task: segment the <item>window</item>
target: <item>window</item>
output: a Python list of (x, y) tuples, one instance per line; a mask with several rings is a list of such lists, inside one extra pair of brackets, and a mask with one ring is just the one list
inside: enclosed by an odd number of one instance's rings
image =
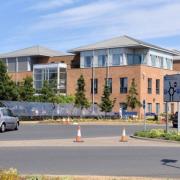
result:
[(27, 71), (28, 71), (28, 64), (29, 62), (27, 57), (19, 57), (18, 60), (18, 72)]
[(160, 79), (156, 79), (156, 94), (160, 94)]
[(151, 65), (154, 67), (156, 67), (156, 62), (157, 56), (153, 55), (151, 55)]
[(126, 93), (127, 93), (128, 85), (128, 78), (120, 78), (120, 93), (123, 93), (121, 94)]
[(152, 94), (152, 79), (150, 78), (148, 78), (148, 94)]
[(8, 58), (8, 72), (16, 72), (16, 58)]
[(158, 103), (156, 103), (156, 114), (159, 115), (160, 113), (160, 104)]
[(127, 104), (123, 102), (121, 103), (120, 104), (120, 108), (124, 111), (128, 110), (127, 109)]
[(61, 66), (60, 71), (59, 85), (60, 93), (64, 93), (65, 95), (66, 91), (66, 87), (67, 77), (66, 68), (62, 68)]
[(172, 60), (167, 58), (166, 59), (167, 67), (168, 69), (172, 69)]
[(164, 68), (164, 58), (163, 57), (159, 57), (160, 61), (160, 67), (163, 68)]
[(106, 55), (99, 55), (98, 58), (98, 67), (105, 67), (106, 65)]
[(152, 103), (148, 103), (147, 105), (147, 109), (150, 114), (152, 111)]
[[(94, 94), (97, 94), (98, 92), (98, 79), (94, 79)], [(93, 95), (93, 79), (91, 79), (91, 92)]]
[(84, 59), (84, 67), (91, 67), (92, 65), (92, 56), (85, 56)]
[(128, 65), (139, 64), (143, 63), (142, 62), (141, 63), (142, 59), (140, 54), (127, 54), (127, 57)]
[(113, 54), (112, 65), (114, 66), (123, 65), (123, 58), (122, 54)]
[(107, 78), (109, 79), (105, 79), (105, 84), (106, 82), (109, 88), (111, 94), (112, 92), (112, 78)]

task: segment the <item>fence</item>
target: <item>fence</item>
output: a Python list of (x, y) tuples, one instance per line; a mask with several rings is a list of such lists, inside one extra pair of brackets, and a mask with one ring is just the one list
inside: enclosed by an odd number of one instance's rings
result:
[(81, 109), (76, 107), (72, 104), (57, 104), (49, 103), (33, 102), (29, 102), (9, 101), (1, 101), (1, 105), (2, 103), (3, 105), (11, 110), (15, 116), (22, 117), (27, 117), (31, 118), (36, 117), (60, 117), (81, 117), (79, 116), (86, 117), (99, 117), (99, 118), (104, 116), (104, 113), (100, 111), (99, 107), (96, 105), (94, 105), (94, 113), (93, 110), (93, 106), (89, 107), (91, 108), (81, 110)]

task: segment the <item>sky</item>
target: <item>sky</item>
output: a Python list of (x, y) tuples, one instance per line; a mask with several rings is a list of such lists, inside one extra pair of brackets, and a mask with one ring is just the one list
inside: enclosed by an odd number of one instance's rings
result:
[(0, 22), (1, 26), (0, 31), (0, 53), (8, 52), (22, 48), (30, 47), (34, 45), (40, 45), (62, 51), (67, 51), (73, 48), (120, 36), (126, 35), (170, 49), (180, 49), (180, 0), (0, 0)]

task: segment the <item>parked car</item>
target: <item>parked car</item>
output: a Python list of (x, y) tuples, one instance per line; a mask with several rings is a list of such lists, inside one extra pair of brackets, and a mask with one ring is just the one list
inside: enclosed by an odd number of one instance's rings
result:
[(173, 115), (172, 115), (171, 119), (172, 117), (172, 124), (174, 128), (177, 128), (178, 124), (178, 112), (177, 112)]
[(8, 109), (4, 107), (0, 108), (0, 132), (5, 132), (7, 130), (18, 130), (19, 126), (19, 118), (14, 116), (11, 110)]

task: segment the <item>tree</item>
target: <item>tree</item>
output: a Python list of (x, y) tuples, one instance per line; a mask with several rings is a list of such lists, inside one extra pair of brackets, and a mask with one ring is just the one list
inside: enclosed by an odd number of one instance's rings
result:
[(35, 89), (33, 87), (33, 79), (31, 77), (27, 77), (23, 79), (22, 86), (20, 86), (20, 91), (19, 89), (20, 93), (20, 100), (25, 101), (33, 101), (34, 99)]
[(85, 81), (83, 75), (81, 75), (79, 79), (77, 81), (77, 87), (75, 97), (75, 106), (81, 108), (82, 111), (84, 108), (88, 108), (90, 105), (85, 95)]
[(102, 112), (105, 112), (105, 115), (107, 112), (111, 112), (113, 108), (115, 103), (115, 99), (113, 100), (110, 99), (110, 90), (108, 84), (106, 83), (104, 87), (103, 96), (101, 98), (101, 104), (99, 105), (100, 107)]
[(7, 71), (7, 69), (5, 65), (1, 60), (0, 63), (0, 100), (10, 100), (15, 101), (19, 99), (18, 87), (16, 85), (11, 79), (8, 74)]
[(48, 82), (49, 81), (44, 81), (42, 89), (40, 90), (40, 94), (39, 98), (40, 102), (54, 102), (55, 97), (55, 93), (53, 88), (52, 88)]
[(140, 102), (137, 98), (138, 95), (137, 90), (137, 86), (135, 82), (135, 79), (132, 79), (131, 85), (127, 96), (127, 103), (126, 101), (127, 106), (131, 108), (133, 110), (137, 107), (141, 107), (141, 103)]

